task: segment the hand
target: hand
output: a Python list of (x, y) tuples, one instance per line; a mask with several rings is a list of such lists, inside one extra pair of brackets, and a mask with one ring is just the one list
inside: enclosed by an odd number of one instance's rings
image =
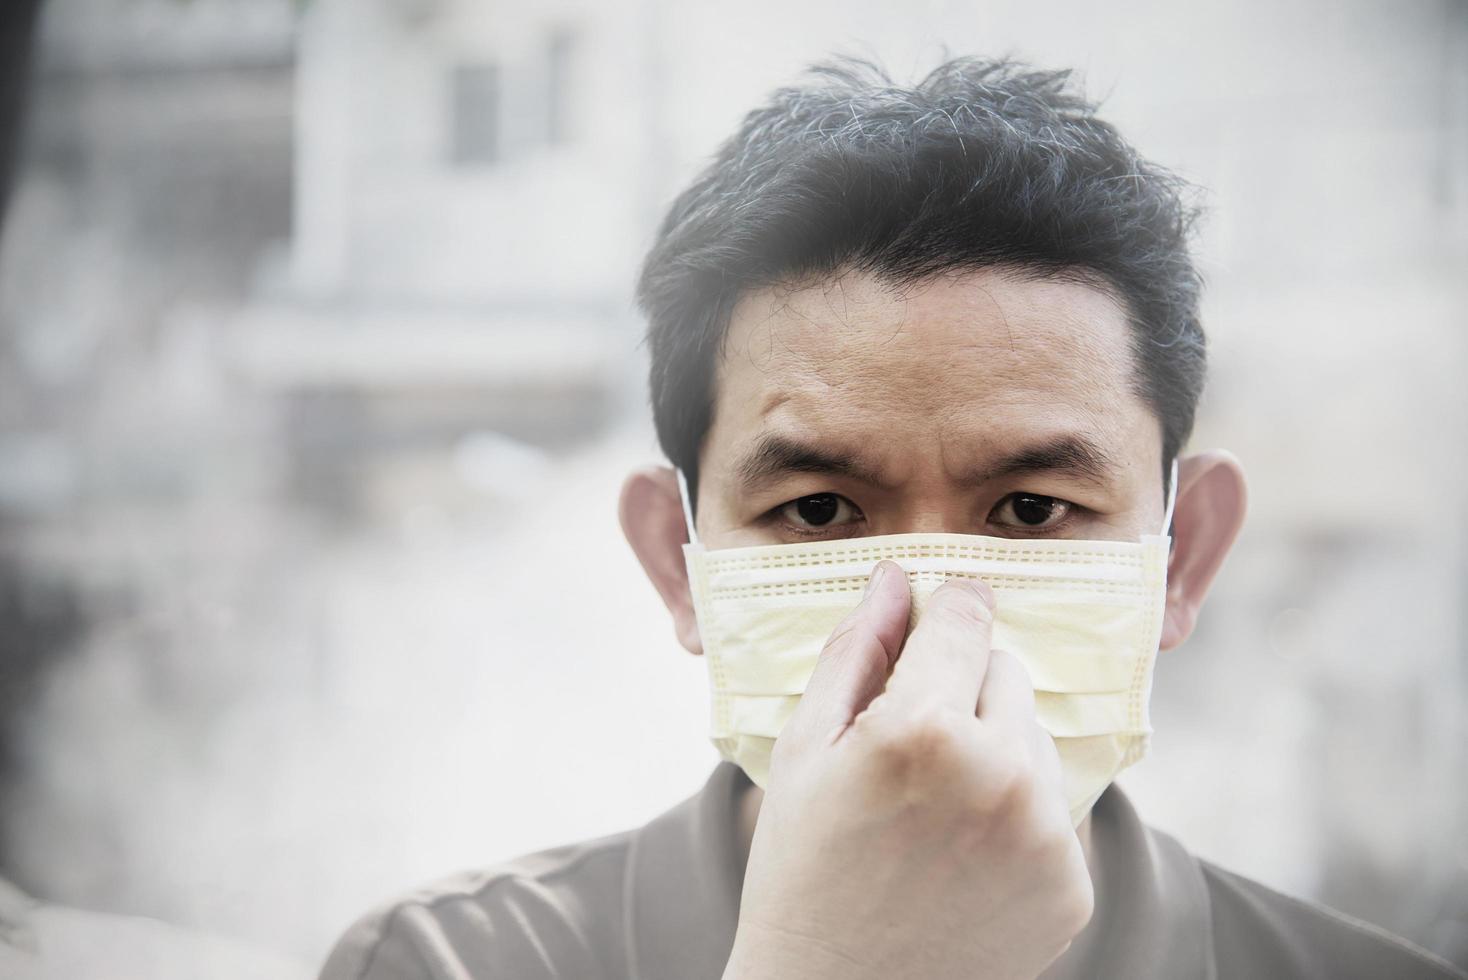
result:
[(918, 977), (933, 980), (1034, 978), (1065, 950), (1091, 917), (1094, 893), (1080, 846), (1069, 819), (1054, 744), (1035, 719), (1033, 688), (1016, 658), (989, 647), (995, 597), (986, 584), (956, 579), (938, 588), (910, 637), (903, 643), (911, 598), (906, 576), (895, 563), (881, 562), (861, 603), (830, 636), (798, 708), (774, 747), (770, 776), (751, 847), (736, 936), (725, 980), (856, 980)]

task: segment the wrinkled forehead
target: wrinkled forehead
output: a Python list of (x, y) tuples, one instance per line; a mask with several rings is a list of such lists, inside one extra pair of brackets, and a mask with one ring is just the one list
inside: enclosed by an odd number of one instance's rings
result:
[(1138, 434), (1160, 439), (1160, 430), (1138, 391), (1131, 330), (1123, 303), (1106, 287), (1078, 280), (1043, 279), (987, 268), (939, 277), (901, 288), (860, 273), (750, 292), (734, 308), (717, 367), (714, 418), (707, 447), (740, 443), (772, 428), (805, 428), (818, 435), (875, 443), (940, 430), (964, 442), (963, 453), (1002, 447), (1005, 440), (1076, 429), (1117, 446)]

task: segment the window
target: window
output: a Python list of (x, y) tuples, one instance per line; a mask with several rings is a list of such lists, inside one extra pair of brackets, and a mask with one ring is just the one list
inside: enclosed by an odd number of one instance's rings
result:
[(570, 113), (571, 83), (574, 36), (569, 28), (556, 28), (550, 34), (546, 45), (545, 138), (547, 144), (553, 146), (565, 144), (570, 138)]
[(456, 65), (451, 74), (452, 161), (459, 165), (477, 165), (493, 163), (500, 159), (501, 75), (498, 65), (481, 63)]

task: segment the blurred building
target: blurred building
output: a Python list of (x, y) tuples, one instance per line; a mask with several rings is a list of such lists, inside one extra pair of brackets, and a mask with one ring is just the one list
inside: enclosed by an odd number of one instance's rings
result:
[[(0, 439), (0, 502), (12, 515), (63, 511), (84, 499), (193, 493), (195, 452), (219, 435), (181, 416), (165, 365), (178, 350), (167, 317), (183, 303), (235, 304), (249, 292), (261, 250), (291, 233), (293, 33), (288, 4), (270, 5), (134, 3), (122, 17), (117, 4), (98, 0), (72, 0), (45, 7), (20, 171), (5, 235), (5, 263), (0, 272), (0, 311), (8, 341), (0, 358), (4, 435)], [(155, 416), (140, 433), (140, 413)]]
[(489, 431), (500, 440), (472, 443), (487, 454), (506, 439), (541, 447), (561, 447), (596, 434), (607, 419), (634, 403), (637, 326), (627, 292), (655, 201), (657, 92), (631, 66), (647, 59), (648, 38), (638, 30), (637, 6), (554, 3), (519, 6), (433, 0), (366, 3), (318, 0), (307, 7), (301, 25), (296, 78), (293, 230), (287, 247), (265, 271), (259, 293), (229, 328), (230, 368), (287, 400), (288, 423), (283, 427), (307, 494), (338, 510), (374, 481), (373, 465), (417, 453), (439, 458), (468, 432)]

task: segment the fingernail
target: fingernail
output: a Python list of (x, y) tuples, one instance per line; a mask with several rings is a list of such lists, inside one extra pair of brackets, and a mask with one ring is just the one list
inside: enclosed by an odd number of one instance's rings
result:
[(887, 573), (887, 563), (883, 561), (877, 564), (870, 578), (864, 591), (864, 597), (872, 592)]
[(949, 588), (963, 591), (976, 598), (984, 605), (992, 609), (994, 604), (992, 589), (981, 578), (955, 577), (945, 581), (943, 585)]

